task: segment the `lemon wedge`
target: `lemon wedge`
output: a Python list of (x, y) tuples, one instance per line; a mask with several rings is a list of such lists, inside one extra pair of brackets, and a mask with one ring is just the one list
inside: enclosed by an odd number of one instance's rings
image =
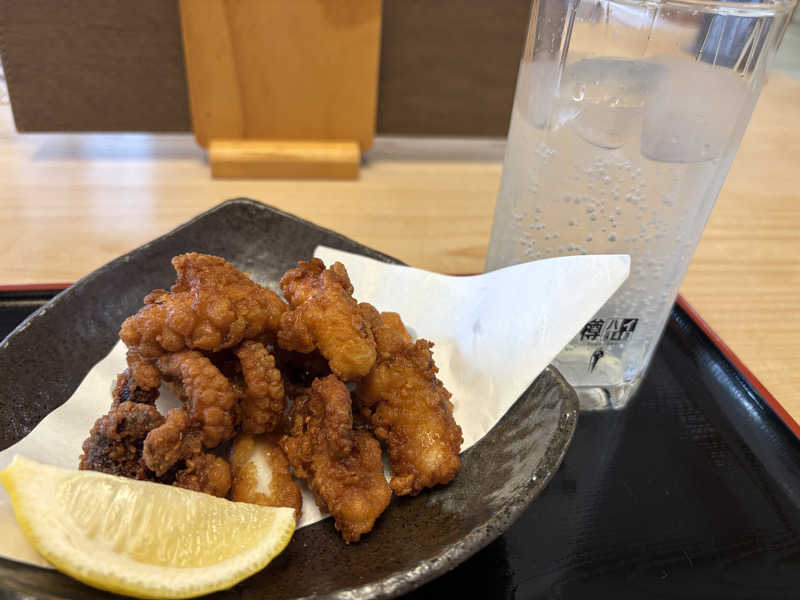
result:
[(18, 456), (0, 474), (0, 481), (9, 493), (15, 515), (25, 536), (37, 551), (61, 571), (93, 587), (142, 598), (188, 598), (227, 588), (262, 569), (286, 547), (295, 529), (294, 510), (232, 502), (205, 494), (160, 484), (140, 481), (89, 471), (69, 471)]

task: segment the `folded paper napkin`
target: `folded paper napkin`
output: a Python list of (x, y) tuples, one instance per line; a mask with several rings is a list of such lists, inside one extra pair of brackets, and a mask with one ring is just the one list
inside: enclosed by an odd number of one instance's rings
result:
[[(627, 255), (604, 255), (565, 257), (536, 261), (470, 277), (448, 276), (383, 262), (325, 247), (318, 247), (314, 254), (328, 264), (338, 260), (346, 266), (358, 299), (373, 304), (378, 310), (398, 312), (414, 337), (422, 337), (435, 343), (433, 350), (441, 381), (452, 394), (456, 422), (463, 428), (464, 451), (480, 440), (494, 426), (528, 386), (627, 278), (630, 262)], [(76, 469), (83, 442), (95, 420), (109, 409), (111, 388), (117, 374), (126, 368), (124, 346), (119, 342), (108, 356), (94, 366), (68, 401), (44, 418), (28, 436), (0, 453), (0, 470), (9, 464), (16, 453), (63, 468)], [(28, 545), (16, 523), (7, 493), (0, 487), (0, 556), (43, 566), (50, 566)], [(308, 491), (304, 489), (302, 527), (323, 519)], [(159, 399), (159, 408), (168, 408), (170, 397)]]

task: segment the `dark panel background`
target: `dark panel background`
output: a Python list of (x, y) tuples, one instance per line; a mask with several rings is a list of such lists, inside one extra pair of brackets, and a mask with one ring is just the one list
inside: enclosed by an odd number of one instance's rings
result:
[[(0, 49), (17, 127), (20, 132), (51, 131), (187, 131), (191, 129), (177, 3), (173, 0), (0, 0)], [(387, 134), (506, 136), (518, 66), (524, 41), (530, 0), (384, 0), (377, 132)]]
[(407, 134), (506, 136), (517, 74), (524, 42), (530, 5), (529, 0), (384, 0), (384, 9), (377, 131), (381, 133)]
[(191, 129), (177, 2), (158, 0), (0, 0), (0, 47), (17, 129), (22, 132), (49, 131), (184, 131)]

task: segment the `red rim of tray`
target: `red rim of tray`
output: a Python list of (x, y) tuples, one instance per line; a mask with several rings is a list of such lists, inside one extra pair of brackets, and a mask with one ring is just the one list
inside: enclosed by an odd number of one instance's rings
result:
[(22, 291), (51, 291), (67, 289), (72, 283), (42, 283), (40, 284), (16, 284), (0, 285), (0, 293)]
[(728, 359), (734, 366), (749, 382), (753, 386), (772, 409), (784, 422), (799, 439), (800, 437), (800, 426), (779, 402), (766, 388), (760, 381), (744, 364), (732, 350), (688, 302), (684, 297), (679, 294), (676, 299), (677, 303)]

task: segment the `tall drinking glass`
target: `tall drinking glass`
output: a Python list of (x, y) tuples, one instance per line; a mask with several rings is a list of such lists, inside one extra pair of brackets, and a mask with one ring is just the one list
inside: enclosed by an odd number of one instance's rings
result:
[(527, 40), (519, 71), (501, 183), (486, 266), (488, 270), (535, 259), (574, 254), (621, 253), (631, 254), (631, 277), (560, 354), (554, 363), (580, 394), (583, 408), (622, 407), (627, 403), (641, 379), (665, 324), (682, 280), (756, 103), (766, 72), (788, 23), (795, 0), (752, 2), (704, 2), (693, 0), (533, 0)]

